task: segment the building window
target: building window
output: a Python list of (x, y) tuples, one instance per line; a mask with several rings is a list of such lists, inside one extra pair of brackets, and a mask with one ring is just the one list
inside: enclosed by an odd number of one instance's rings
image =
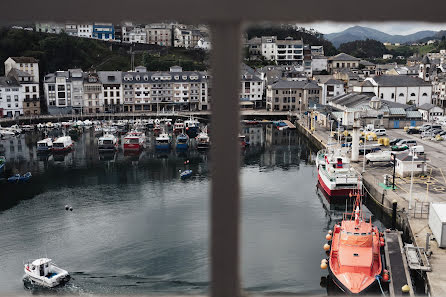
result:
[(415, 93), (410, 93), (412, 94), (409, 96), (414, 97), (416, 96)]
[(400, 92), (399, 97), (404, 97), (404, 95), (405, 94), (401, 93)]
[(427, 96), (427, 93), (423, 93), (422, 96)]

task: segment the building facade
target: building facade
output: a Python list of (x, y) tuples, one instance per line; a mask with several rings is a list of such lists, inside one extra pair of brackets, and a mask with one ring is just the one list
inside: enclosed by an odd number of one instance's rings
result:
[(113, 24), (109, 23), (94, 23), (93, 28), (92, 36), (96, 39), (103, 40), (107, 41), (116, 39), (115, 38), (115, 33)]
[(266, 107), (267, 111), (298, 111), (302, 112), (307, 110), (308, 108), (309, 101), (320, 102), (321, 94), (321, 88), (314, 81), (289, 81), (281, 80), (268, 86), (266, 94)]
[(4, 62), (5, 68), (5, 75), (9, 75), (7, 74), (13, 69), (17, 69), (32, 75), (33, 77), (33, 81), (37, 83), (39, 83), (39, 69), (38, 60), (32, 57), (10, 57)]
[(14, 117), (18, 116), (23, 115), (23, 99), (24, 99), (22, 86), (20, 84), (14, 77), (0, 77), (0, 117)]

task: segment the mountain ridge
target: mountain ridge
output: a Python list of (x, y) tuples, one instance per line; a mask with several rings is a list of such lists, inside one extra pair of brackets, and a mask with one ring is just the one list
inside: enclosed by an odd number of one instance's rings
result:
[(371, 28), (357, 25), (346, 29), (340, 32), (327, 34), (324, 35), (325, 38), (330, 41), (338, 48), (340, 44), (357, 40), (373, 39), (382, 42), (400, 43), (413, 42), (420, 40), (425, 38), (432, 37), (439, 33), (438, 31), (425, 30), (406, 35), (393, 35)]

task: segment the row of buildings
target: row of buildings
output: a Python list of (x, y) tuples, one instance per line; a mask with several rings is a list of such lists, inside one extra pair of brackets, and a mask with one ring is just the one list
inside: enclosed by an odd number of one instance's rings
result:
[(189, 48), (201, 48), (206, 50), (210, 49), (209, 33), (207, 27), (203, 26), (195, 26), (176, 23), (141, 24), (137, 25), (129, 22), (120, 24), (104, 23), (87, 23), (81, 24), (69, 23), (35, 23), (35, 31), (40, 32), (58, 34), (63, 32), (71, 36), (86, 38), (91, 38), (106, 41), (111, 41), (127, 43), (136, 43)]
[[(377, 65), (343, 53), (330, 57), (323, 56), (323, 48), (318, 46), (307, 47), (302, 40), (287, 39), (285, 45), (292, 48), (292, 58), (281, 59), (283, 42), (262, 37), (261, 42), (263, 49), (263, 40), (274, 55), (269, 55), (271, 65), (255, 69), (241, 63), (239, 100), (241, 108), (264, 108), (269, 111), (293, 111), (304, 112), (319, 106), (328, 106), (346, 94), (367, 94), (380, 100), (416, 107), (430, 108), (437, 115), (438, 111), (431, 108), (437, 106), (444, 110), (446, 99), (446, 68), (441, 62), (441, 53), (437, 56), (409, 59), (407, 65), (389, 64)], [(0, 107), (2, 116), (11, 116), (37, 114), (31, 107), (37, 107), (41, 96), (51, 114), (82, 113), (90, 114), (103, 113), (184, 110), (198, 111), (211, 109), (212, 102), (211, 98), (212, 80), (210, 74), (205, 71), (184, 71), (180, 66), (171, 67), (168, 71), (154, 72), (140, 66), (133, 71), (102, 71), (86, 72), (81, 69), (70, 69), (45, 75), (42, 81), (39, 80), (38, 61), (28, 57), (11, 57), (5, 63), (6, 76), (0, 79)], [(306, 71), (306, 59), (312, 62), (322, 60), (327, 61), (325, 72)], [(307, 54), (305, 48), (310, 48)]]

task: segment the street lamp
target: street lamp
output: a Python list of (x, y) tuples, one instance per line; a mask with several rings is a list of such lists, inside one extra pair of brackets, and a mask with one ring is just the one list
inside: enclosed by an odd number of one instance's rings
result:
[(391, 158), (393, 162), (393, 175), (392, 190), (395, 190), (395, 177), (396, 161), (396, 157), (395, 153), (391, 153)]

